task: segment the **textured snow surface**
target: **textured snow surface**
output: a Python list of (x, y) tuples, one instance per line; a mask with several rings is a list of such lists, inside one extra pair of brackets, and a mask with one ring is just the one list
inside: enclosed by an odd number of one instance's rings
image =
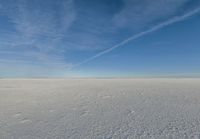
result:
[(0, 139), (200, 139), (200, 79), (0, 79)]

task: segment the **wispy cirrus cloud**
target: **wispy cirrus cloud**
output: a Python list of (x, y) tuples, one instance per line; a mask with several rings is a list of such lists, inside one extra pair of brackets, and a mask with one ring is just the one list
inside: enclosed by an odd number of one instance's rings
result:
[(124, 8), (117, 14), (113, 17), (113, 21), (114, 25), (120, 28), (133, 28), (131, 29), (141, 28), (148, 25), (150, 23), (161, 20), (165, 20), (165, 19), (175, 15), (183, 9), (181, 8), (191, 0), (175, 0), (177, 1), (171, 0), (156, 0), (152, 1), (146, 0), (123, 0), (124, 2)]
[[(68, 65), (63, 60), (63, 58), (59, 58), (59, 60), (56, 58), (57, 56), (62, 57), (62, 51), (59, 47), (59, 44), (62, 39), (64, 35), (68, 30), (71, 25), (74, 21), (76, 17), (76, 13), (73, 6), (73, 0), (66, 0), (68, 1), (63, 0), (55, 2), (53, 1), (44, 1), (36, 0), (32, 1), (20, 0), (10, 0), (1, 2), (2, 7), (1, 12), (2, 10), (2, 15), (8, 18), (8, 23), (5, 24), (10, 24), (10, 28), (2, 32), (1, 37), (1, 53), (8, 51), (16, 53), (16, 55), (8, 55), (0, 58), (3, 59), (13, 58), (14, 62), (17, 59), (25, 59), (27, 62), (30, 56), (32, 58), (36, 61), (40, 61), (40, 64), (44, 64), (49, 61), (54, 60), (54, 62), (63, 63), (64, 65)], [(23, 54), (26, 53), (26, 55)]]
[(163, 28), (174, 23), (182, 21), (191, 16), (200, 12), (200, 7), (197, 8), (189, 12), (184, 14), (185, 15), (177, 16), (176, 16), (170, 19), (159, 24), (154, 26), (147, 30), (146, 30), (134, 35), (127, 38), (121, 42), (101, 52), (100, 52), (93, 56), (89, 58), (84, 60), (81, 62), (77, 64), (75, 64), (71, 67), (73, 68), (89, 62), (103, 55), (112, 51), (117, 48), (122, 46), (129, 42), (142, 37), (148, 34)]
[(62, 37), (62, 33), (64, 33), (70, 26), (75, 19), (75, 12), (73, 6), (73, 0), (61, 1), (59, 3), (55, 3), (48, 1), (42, 1), (42, 2), (38, 0), (34, 1), (17, 0), (16, 2), (17, 3), (12, 6), (14, 10), (11, 9), (10, 12), (8, 10), (8, 16), (12, 21), (15, 25), (17, 31), (19, 31), (23, 35), (29, 37), (51, 37), (53, 38)]
[[(144, 35), (157, 30), (169, 24), (172, 24), (171, 21), (176, 22), (178, 16), (179, 19), (184, 15), (186, 15), (195, 9), (199, 4), (199, 0), (156, 0), (152, 1), (146, 0), (117, 0), (113, 1), (101, 0), (43, 0), (0, 0), (0, 18), (1, 22), (0, 37), (0, 56), (1, 62), (8, 63), (17, 62), (22, 65), (31, 65), (31, 64), (43, 67), (56, 67), (63, 70), (78, 66), (88, 62), (111, 51), (116, 48), (123, 45), (128, 42), (140, 37)], [(95, 55), (83, 61), (80, 60), (93, 54)]]

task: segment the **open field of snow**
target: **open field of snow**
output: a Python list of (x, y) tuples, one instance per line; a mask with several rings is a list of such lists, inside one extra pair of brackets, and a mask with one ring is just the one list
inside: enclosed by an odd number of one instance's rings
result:
[(0, 79), (0, 139), (200, 139), (200, 79)]

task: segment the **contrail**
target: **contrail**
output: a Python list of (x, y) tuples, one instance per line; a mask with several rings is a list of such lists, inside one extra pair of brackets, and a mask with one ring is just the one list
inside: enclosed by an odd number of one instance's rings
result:
[(107, 49), (87, 59), (86, 59), (83, 61), (72, 66), (71, 68), (77, 67), (81, 65), (89, 62), (107, 53), (108, 53), (117, 48), (124, 45), (125, 44), (138, 38), (143, 37), (143, 36), (155, 31), (156, 31), (162, 28), (172, 24), (178, 22), (182, 21), (191, 16), (200, 12), (200, 7), (197, 8), (181, 16), (176, 16), (164, 22), (152, 27), (153, 28), (151, 28), (147, 30), (134, 35), (115, 45), (110, 48)]

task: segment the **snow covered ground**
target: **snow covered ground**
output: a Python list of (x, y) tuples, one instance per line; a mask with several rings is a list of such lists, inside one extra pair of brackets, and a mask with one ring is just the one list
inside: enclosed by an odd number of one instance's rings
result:
[(0, 139), (200, 139), (200, 79), (0, 79)]

